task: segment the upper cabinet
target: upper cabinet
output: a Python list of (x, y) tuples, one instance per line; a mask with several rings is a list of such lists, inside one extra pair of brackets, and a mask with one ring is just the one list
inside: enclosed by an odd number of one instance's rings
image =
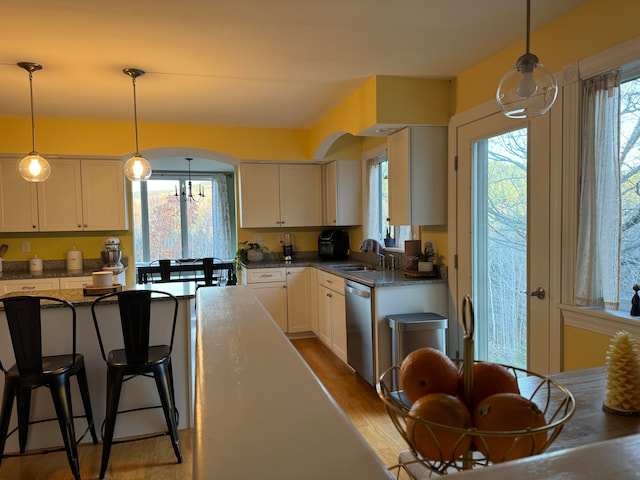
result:
[(361, 186), (361, 161), (339, 160), (323, 165), (324, 195), (324, 206), (323, 225), (328, 226), (349, 226), (361, 224), (362, 201)]
[(322, 173), (320, 165), (307, 164), (248, 163), (244, 163), (239, 165), (240, 213), (240, 227), (245, 228), (295, 227), (322, 226)]
[[(1, 205), (2, 231), (20, 232), (55, 231), (106, 231), (127, 229), (127, 218), (122, 163), (118, 160), (104, 160), (50, 159), (51, 175), (45, 182), (34, 184), (24, 181), (20, 176), (15, 166), (16, 160), (3, 159), (0, 197)], [(22, 192), (20, 197), (14, 197), (16, 189)], [(5, 173), (13, 180), (14, 185), (10, 185)], [(18, 212), (25, 216), (21, 221), (17, 216)], [(20, 204), (16, 205), (15, 198), (20, 198)], [(13, 198), (14, 204), (8, 203)]]
[(20, 175), (18, 169), (19, 160), (12, 158), (0, 158), (0, 232), (38, 232), (38, 217), (37, 184), (25, 181)]
[(445, 225), (447, 221), (447, 127), (408, 127), (388, 136), (388, 176), (390, 223), (394, 225)]

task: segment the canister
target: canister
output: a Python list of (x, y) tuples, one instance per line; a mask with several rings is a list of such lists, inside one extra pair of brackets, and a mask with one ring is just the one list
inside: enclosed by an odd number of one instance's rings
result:
[(31, 274), (41, 274), (43, 271), (43, 265), (42, 258), (41, 258), (36, 255), (37, 256), (35, 256), (29, 260), (29, 270)]
[(73, 249), (67, 250), (67, 272), (81, 272), (83, 269), (83, 255), (82, 251), (75, 248), (74, 245)]

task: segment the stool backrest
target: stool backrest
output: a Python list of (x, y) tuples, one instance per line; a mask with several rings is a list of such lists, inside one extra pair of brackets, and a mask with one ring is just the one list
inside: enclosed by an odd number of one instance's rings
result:
[[(42, 338), (41, 301), (43, 300), (69, 308), (72, 321), (72, 353), (75, 359), (76, 349), (76, 311), (72, 304), (67, 301), (53, 297), (41, 296), (15, 296), (1, 299), (4, 307), (18, 372), (22, 375), (37, 374), (43, 374), (42, 364), (43, 350)], [(4, 371), (4, 367), (0, 361), (0, 368)]]
[(147, 363), (150, 344), (150, 334), (152, 326), (152, 314), (151, 310), (152, 296), (159, 297), (163, 300), (170, 300), (169, 304), (172, 309), (171, 329), (169, 345), (169, 352), (172, 349), (177, 317), (178, 301), (176, 297), (167, 292), (152, 290), (128, 290), (104, 295), (98, 298), (93, 302), (91, 310), (103, 358), (106, 360), (106, 354), (96, 312), (96, 308), (100, 303), (104, 303), (110, 299), (117, 298), (124, 347), (127, 363), (132, 364)]

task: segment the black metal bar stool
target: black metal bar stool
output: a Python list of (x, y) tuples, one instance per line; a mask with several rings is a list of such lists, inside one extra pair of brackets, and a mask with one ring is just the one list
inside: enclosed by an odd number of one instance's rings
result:
[[(76, 352), (76, 311), (72, 304), (65, 300), (44, 296), (17, 296), (2, 299), (14, 352), (15, 364), (6, 370), (0, 361), (0, 368), (5, 376), (5, 382), (0, 417), (0, 463), (4, 452), (7, 436), (13, 434), (16, 429), (8, 434), (8, 430), (14, 401), (17, 397), (17, 413), (20, 454), (25, 454), (30, 425), (38, 422), (57, 420), (55, 418), (30, 422), (31, 391), (39, 387), (47, 387), (51, 394), (69, 464), (75, 479), (80, 479), (80, 472), (74, 424), (73, 419), (83, 417), (87, 419), (88, 427), (80, 439), (90, 430), (94, 444), (98, 443), (93, 418), (83, 355)], [(43, 341), (47, 337), (42, 330), (41, 305), (42, 301), (67, 309), (69, 313), (70, 324), (70, 353), (65, 352), (52, 355), (43, 355)], [(76, 376), (84, 408), (85, 414), (74, 417), (71, 398), (70, 381), (71, 376)]]
[[(102, 434), (103, 440), (103, 448), (100, 476), (102, 480), (107, 469), (112, 444), (133, 440), (113, 440), (117, 414), (141, 409), (117, 411), (123, 382), (130, 380), (140, 375), (154, 378), (157, 388), (168, 431), (159, 435), (170, 435), (177, 461), (182, 464), (182, 459), (177, 430), (178, 422), (173, 383), (171, 355), (177, 319), (178, 301), (176, 297), (166, 292), (151, 290), (128, 290), (99, 296), (93, 303), (91, 310), (102, 355), (107, 365), (107, 391), (106, 416)], [(113, 315), (98, 316), (99, 304), (117, 299), (120, 316), (123, 348), (117, 348), (106, 353), (99, 323), (111, 320), (111, 326), (103, 324), (103, 328), (117, 328), (113, 323)], [(168, 306), (162, 310), (172, 316), (170, 332), (167, 332), (168, 344), (150, 345), (150, 333), (154, 319), (151, 314), (152, 294), (157, 301)], [(152, 406), (147, 408), (159, 408), (159, 406)], [(138, 440), (143, 437), (133, 439)]]

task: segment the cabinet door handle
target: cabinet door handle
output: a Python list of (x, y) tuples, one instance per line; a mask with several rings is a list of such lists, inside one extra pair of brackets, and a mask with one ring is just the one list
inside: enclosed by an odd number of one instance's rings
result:
[(20, 289), (25, 290), (35, 290), (36, 286), (24, 286)]

